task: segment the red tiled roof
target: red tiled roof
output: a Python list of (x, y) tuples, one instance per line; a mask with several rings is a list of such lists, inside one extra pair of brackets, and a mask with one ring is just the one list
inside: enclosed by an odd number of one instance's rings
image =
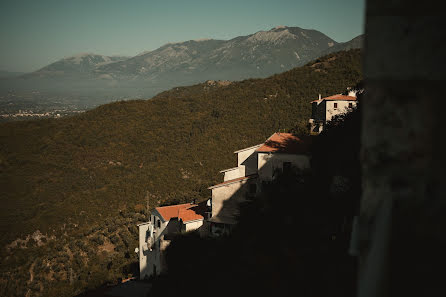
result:
[(258, 174), (254, 174), (250, 175), (237, 178), (230, 180), (225, 181), (222, 183), (212, 186), (207, 189), (209, 189), (231, 183), (244, 180), (253, 178), (258, 177)]
[(274, 133), (261, 147), (257, 149), (257, 152), (274, 152), (296, 154), (301, 154), (310, 152), (310, 147), (312, 138), (308, 137), (302, 139), (290, 133)]
[[(356, 97), (343, 95), (341, 94), (335, 94), (337, 95), (328, 96), (330, 97), (321, 98), (320, 101), (325, 100), (340, 100), (355, 101), (357, 100)], [(319, 98), (318, 100), (314, 100), (309, 103), (311, 103), (319, 101)]]
[(203, 215), (197, 214), (194, 210), (190, 209), (198, 206), (195, 204), (185, 203), (187, 204), (171, 205), (172, 206), (157, 207), (156, 210), (158, 211), (165, 221), (169, 221), (171, 218), (175, 218), (182, 219), (183, 222), (202, 219), (205, 217), (201, 216)]
[[(196, 213), (194, 210), (190, 209), (180, 209), (179, 212), (179, 220), (180, 218), (183, 222), (187, 222), (191, 221), (204, 219), (205, 218), (201, 215)], [(195, 204), (194, 206), (196, 206)]]

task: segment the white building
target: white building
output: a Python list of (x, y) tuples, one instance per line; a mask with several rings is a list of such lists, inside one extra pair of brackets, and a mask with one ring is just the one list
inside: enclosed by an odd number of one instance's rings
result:
[(149, 217), (149, 222), (143, 223), (138, 225), (139, 229), (139, 246), (136, 250), (139, 256), (140, 276), (141, 279), (158, 275), (162, 272), (166, 271), (167, 267), (163, 256), (163, 252), (169, 244), (172, 236), (181, 232), (185, 232), (199, 229), (203, 225), (206, 206), (202, 203), (198, 205), (188, 203), (184, 204), (160, 207), (155, 208), (151, 213)]
[(319, 134), (323, 129), (327, 122), (329, 122), (333, 117), (337, 115), (346, 113), (350, 111), (357, 106), (356, 96), (355, 92), (350, 92), (348, 96), (339, 94), (327, 97), (321, 99), (320, 94), (318, 100), (311, 101), (312, 107), (312, 115), (309, 121), (310, 127), (310, 134), (315, 135)]
[(262, 183), (273, 180), (277, 173), (292, 167), (300, 169), (306, 169), (310, 167), (310, 137), (303, 140), (289, 133), (274, 133), (265, 143), (236, 151), (238, 162), (237, 167), (219, 171), (225, 175), (222, 183), (209, 187), (212, 192), (211, 206), (210, 231), (210, 235), (218, 235), (229, 232), (233, 225), (237, 223), (236, 218), (239, 213), (239, 204), (244, 201), (254, 198), (261, 190)]
[(260, 181), (269, 181), (273, 180), (276, 174), (287, 170), (292, 167), (302, 170), (310, 168), (310, 161), (311, 137), (300, 138), (290, 133), (275, 133), (256, 150), (257, 156), (257, 169)]

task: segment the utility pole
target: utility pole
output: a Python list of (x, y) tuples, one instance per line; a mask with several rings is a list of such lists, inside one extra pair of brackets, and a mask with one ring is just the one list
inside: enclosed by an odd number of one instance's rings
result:
[(151, 196), (148, 190), (146, 190), (146, 194), (145, 197), (146, 201), (147, 213), (149, 213), (150, 209), (150, 196)]

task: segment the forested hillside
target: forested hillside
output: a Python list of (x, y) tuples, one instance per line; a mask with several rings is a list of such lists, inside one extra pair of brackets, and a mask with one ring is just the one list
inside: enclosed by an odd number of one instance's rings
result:
[[(235, 159), (232, 151), (262, 142), (278, 129), (292, 129), (298, 133), (305, 133), (311, 108), (309, 101), (316, 99), (319, 93), (323, 96), (341, 93), (361, 80), (361, 49), (328, 55), (304, 66), (268, 78), (235, 82), (209, 82), (187, 87), (178, 87), (160, 94), (151, 99), (120, 102), (104, 105), (78, 116), (56, 119), (5, 123), (0, 125), (0, 194), (2, 206), (0, 211), (1, 253), (2, 262), (0, 286), (0, 295), (23, 295), (30, 287), (32, 294), (49, 296), (48, 288), (52, 288), (54, 296), (69, 296), (81, 290), (130, 272), (129, 264), (134, 261), (132, 252), (137, 239), (134, 224), (144, 219), (145, 208), (178, 201), (203, 200), (210, 196), (207, 186), (221, 180), (218, 170), (234, 166)], [(26, 235), (37, 234), (44, 234), (38, 239), (26, 239)]]

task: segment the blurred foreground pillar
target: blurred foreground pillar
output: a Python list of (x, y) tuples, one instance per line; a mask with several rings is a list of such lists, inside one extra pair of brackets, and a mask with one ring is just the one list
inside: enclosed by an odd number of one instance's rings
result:
[(359, 220), (360, 245), (358, 297), (423, 296), (446, 296), (444, 275), (446, 267), (446, 187), (446, 134), (444, 122), (446, 115), (445, 73), (446, 45), (444, 16), (439, 15), (440, 9), (429, 5), (428, 1), (418, 4), (403, 0), (367, 0), (364, 63), (365, 85), (365, 96), (362, 102), (363, 119), (361, 156), (363, 175), (363, 192)]

